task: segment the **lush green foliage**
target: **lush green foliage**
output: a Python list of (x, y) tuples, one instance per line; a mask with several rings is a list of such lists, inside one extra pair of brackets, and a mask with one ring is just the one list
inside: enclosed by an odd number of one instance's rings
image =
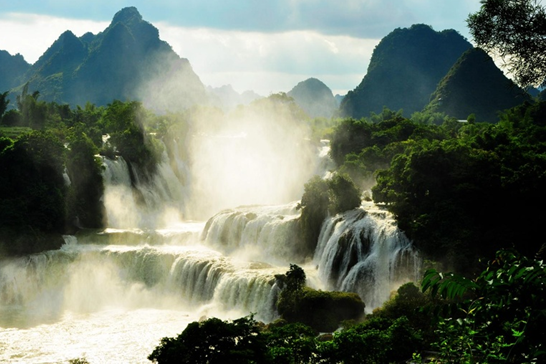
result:
[(302, 323), (287, 323), (283, 320), (278, 320), (268, 325), (260, 325), (249, 316), (232, 322), (224, 321), (214, 318), (199, 322), (190, 323), (186, 329), (175, 338), (164, 338), (148, 358), (160, 364), (169, 363), (257, 363), (261, 364), (340, 363), (385, 363), (402, 362), (411, 357), (412, 353), (421, 346), (421, 339), (418, 332), (414, 332), (405, 316), (394, 320), (379, 318), (372, 318), (362, 323), (328, 336), (317, 337), (314, 330)]
[(301, 323), (288, 323), (282, 319), (274, 322), (266, 327), (262, 332), (266, 339), (269, 357), (272, 363), (285, 364), (297, 364), (310, 362), (317, 357), (319, 347), (316, 338), (316, 333), (312, 328)]
[[(282, 318), (290, 322), (299, 322), (309, 326), (318, 332), (331, 332), (337, 329), (342, 321), (360, 319), (363, 315), (365, 305), (357, 294), (344, 292), (318, 291), (305, 286), (305, 274), (303, 270), (296, 265), (291, 265), (289, 270), (285, 275), (284, 280), (284, 287), (280, 295), (277, 305), (278, 311)], [(277, 277), (278, 280), (284, 277)]]
[(63, 178), (64, 147), (58, 138), (51, 133), (38, 132), (21, 135), (16, 141), (3, 140), (4, 147), (0, 154), (0, 197), (0, 222), (2, 228), (25, 229), (29, 227), (46, 232), (60, 232), (64, 227), (64, 198), (66, 191)]
[(152, 143), (152, 139), (145, 133), (145, 121), (151, 117), (139, 102), (122, 102), (117, 100), (107, 106), (103, 116), (100, 121), (102, 129), (105, 133), (109, 134), (110, 138), (108, 142), (126, 161), (142, 168), (149, 173), (153, 173), (157, 163), (160, 153), (159, 147), (155, 147)]
[(444, 115), (436, 113), (417, 113), (413, 115), (420, 121), (417, 122), (403, 118), (400, 111), (396, 112), (384, 108), (381, 114), (372, 114), (369, 118), (357, 120), (351, 119), (346, 119), (336, 126), (333, 133), (331, 143), (331, 157), (341, 170), (348, 173), (354, 181), (361, 185), (370, 186), (374, 184), (374, 175), (376, 171), (388, 168), (393, 157), (405, 149), (409, 141), (416, 141), (424, 139), (444, 139), (449, 137), (449, 131), (434, 124), (433, 121), (451, 123), (453, 122)]
[(300, 223), (305, 249), (307, 254), (313, 254), (319, 237), (322, 224), (328, 213), (335, 214), (350, 210), (360, 206), (361, 202), (360, 191), (347, 174), (335, 174), (329, 180), (324, 180), (318, 176), (313, 177), (310, 181), (305, 184), (304, 191), (300, 204), (302, 208)]
[(364, 323), (356, 325), (335, 335), (332, 341), (323, 343), (322, 349), (322, 356), (327, 363), (344, 363), (348, 364), (367, 363), (393, 363), (403, 362), (411, 357), (412, 353), (419, 349), (422, 341), (418, 333), (410, 326), (407, 318), (403, 316), (395, 320), (380, 318), (372, 318), (365, 321)]
[(65, 208), (64, 201), (66, 190), (62, 174), (63, 170), (64, 147), (57, 137), (51, 133), (41, 132), (34, 132), (28, 134), (24, 134), (14, 141), (8, 138), (0, 138), (0, 205), (0, 254), (19, 254), (26, 253), (40, 247), (51, 248), (60, 246), (61, 239), (48, 239), (47, 235), (54, 233), (61, 233), (65, 225)]
[[(104, 226), (104, 208), (101, 200), (104, 192), (102, 176), (102, 160), (97, 156), (100, 151), (114, 159), (121, 154), (135, 169), (152, 174), (162, 149), (156, 141), (148, 135), (152, 132), (162, 138), (171, 126), (180, 124), (177, 116), (167, 115), (160, 117), (150, 114), (140, 103), (115, 101), (106, 108), (99, 108), (89, 103), (84, 107), (72, 109), (68, 106), (39, 101), (39, 92), (29, 94), (28, 84), (17, 98), (17, 108), (3, 114), (0, 132), (0, 244), (2, 254), (24, 254), (58, 247), (62, 241), (60, 233), (72, 233), (79, 227), (99, 228)], [(110, 135), (109, 141), (104, 147), (102, 137), (105, 133)], [(6, 118), (9, 114), (16, 118)], [(65, 180), (67, 175), (70, 181)]]
[(244, 317), (229, 323), (216, 318), (211, 318), (201, 322), (191, 322), (184, 331), (175, 338), (163, 338), (160, 345), (149, 355), (148, 359), (161, 364), (178, 363), (193, 363), (214, 364), (235, 363), (239, 364), (250, 363), (267, 363), (265, 336), (259, 334), (258, 327), (252, 317)]
[(503, 59), (509, 73), (514, 75), (519, 84), (523, 86), (535, 86), (544, 85), (546, 78), (546, 42), (544, 38), (544, 29), (546, 29), (546, 10), (539, 0), (481, 0), (481, 7), (479, 11), (469, 16), (467, 20), (468, 26), (476, 44), (487, 51)]
[[(392, 159), (390, 168), (377, 173), (377, 184), (373, 189), (375, 202), (385, 202), (397, 218), (399, 225), (414, 242), (427, 256), (440, 260), (451, 260), (455, 264), (454, 269), (461, 271), (475, 267), (477, 258), (491, 256), (498, 248), (515, 246), (521, 252), (528, 255), (534, 254), (540, 246), (535, 237), (540, 235), (540, 217), (528, 208), (529, 200), (539, 204), (546, 202), (546, 194), (542, 186), (546, 177), (546, 136), (544, 124), (546, 103), (523, 104), (503, 114), (498, 124), (460, 124), (454, 128), (448, 122), (439, 128), (444, 132), (444, 138), (415, 140), (404, 144), (404, 150)], [(526, 226), (515, 230), (514, 226)], [(506, 224), (508, 218), (512, 223)]]
[(444, 360), (457, 363), (480, 362), (537, 363), (546, 361), (546, 346), (544, 339), (546, 332), (546, 266), (542, 260), (531, 259), (509, 251), (500, 251), (474, 281), (455, 274), (441, 274), (432, 269), (426, 272), (422, 285), (423, 291), (431, 290), (432, 295), (438, 294), (451, 301), (452, 309), (446, 314), (440, 314), (440, 321), (436, 331), (438, 338), (434, 344)]
[(327, 182), (318, 176), (314, 176), (310, 181), (305, 184), (304, 191), (301, 201), (302, 211), (300, 221), (301, 230), (306, 254), (311, 254), (314, 252), (319, 236), (322, 224), (328, 213), (329, 199), (328, 186)]
[(431, 101), (424, 110), (432, 112), (441, 112), (460, 120), (466, 120), (472, 113), (476, 121), (487, 122), (497, 122), (499, 118), (499, 112), (518, 105), (531, 99), (530, 95), (505, 76), (501, 70), (497, 68), (492, 58), (479, 48), (472, 48), (464, 53), (439, 83), (437, 88), (430, 97)]

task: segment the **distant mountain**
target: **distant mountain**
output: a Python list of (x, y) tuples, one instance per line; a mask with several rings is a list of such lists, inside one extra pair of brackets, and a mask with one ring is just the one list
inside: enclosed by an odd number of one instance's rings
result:
[(6, 51), (0, 50), (0, 93), (7, 91), (16, 86), (20, 83), (23, 76), (28, 70), (30, 68), (30, 64), (28, 64), (20, 54), (12, 55)]
[(315, 78), (310, 78), (297, 84), (287, 95), (293, 98), (298, 105), (311, 117), (320, 117), (331, 118), (338, 107), (336, 101), (330, 88), (321, 81)]
[(69, 31), (64, 32), (26, 73), (22, 83), (30, 81), (29, 90), (38, 90), (43, 100), (82, 105), (88, 101), (100, 105), (106, 104), (115, 99), (126, 100), (141, 100), (149, 107), (160, 110), (185, 107), (197, 102), (205, 103), (207, 98), (205, 89), (199, 78), (192, 69), (187, 59), (180, 58), (165, 41), (160, 40), (157, 28), (145, 21), (135, 7), (127, 7), (116, 13), (110, 25), (102, 32), (96, 35), (88, 32), (79, 38)]
[(462, 54), (472, 46), (467, 40), (454, 30), (435, 31), (429, 26), (421, 24), (402, 29), (398, 28), (383, 38), (374, 50), (367, 72), (359, 86), (347, 94), (340, 106), (340, 111), (343, 116), (349, 116), (357, 118), (369, 116), (371, 112), (380, 113), (384, 106), (395, 111), (402, 109), (405, 116), (409, 116), (416, 111), (420, 111), (428, 104), (431, 93), (435, 90), (438, 83)]
[(465, 52), (440, 82), (436, 90), (431, 97), (431, 101), (426, 109), (435, 112), (443, 112), (458, 119), (466, 119), (471, 113), (475, 114), (476, 120), (481, 121), (494, 122), (498, 120), (497, 112), (510, 108), (531, 100), (531, 96), (508, 79), (496, 65), (489, 55), (479, 48), (474, 48)]
[(338, 109), (341, 104), (346, 95), (342, 95), (336, 94), (334, 97), (336, 101), (336, 102)]
[(211, 105), (215, 106), (225, 111), (229, 111), (234, 109), (239, 105), (245, 105), (249, 104), (253, 101), (259, 99), (263, 97), (251, 90), (246, 91), (241, 94), (235, 91), (231, 85), (225, 85), (220, 87), (215, 88), (211, 87), (207, 87), (207, 91)]

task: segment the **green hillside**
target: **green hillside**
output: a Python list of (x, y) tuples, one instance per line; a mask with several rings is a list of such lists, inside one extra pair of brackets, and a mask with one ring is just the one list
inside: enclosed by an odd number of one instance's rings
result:
[(428, 25), (418, 24), (408, 28), (398, 28), (382, 39), (373, 52), (367, 73), (358, 87), (354, 90), (349, 92), (341, 104), (340, 109), (342, 115), (357, 118), (368, 116), (372, 113), (380, 113), (384, 106), (392, 110), (398, 110), (403, 109), (403, 114), (409, 117), (413, 112), (422, 110), (428, 103), (430, 95), (435, 89), (438, 83), (465, 50), (471, 49), (471, 44), (454, 30), (435, 31)]
[(466, 119), (470, 114), (474, 114), (477, 121), (497, 122), (498, 118), (498, 112), (518, 105), (526, 101), (530, 100), (530, 96), (506, 77), (489, 56), (482, 49), (474, 48), (464, 53), (439, 84), (436, 90), (431, 97), (431, 101), (426, 110), (432, 112), (441, 112), (458, 119)]

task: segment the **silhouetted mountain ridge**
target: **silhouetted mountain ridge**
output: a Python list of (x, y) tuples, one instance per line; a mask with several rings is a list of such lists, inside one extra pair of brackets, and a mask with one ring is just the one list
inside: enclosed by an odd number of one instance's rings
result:
[(0, 49), (0, 92), (6, 91), (16, 86), (20, 82), (24, 75), (28, 70), (32, 66), (24, 60), (23, 56), (19, 54), (13, 55), (6, 51)]
[(337, 108), (337, 103), (330, 88), (321, 81), (315, 78), (310, 78), (299, 83), (290, 91), (287, 94), (294, 99), (297, 104), (311, 117), (324, 117), (328, 118), (332, 117)]
[(428, 103), (431, 94), (435, 89), (438, 83), (460, 56), (465, 51), (472, 47), (468, 41), (454, 30), (434, 31), (429, 25), (417, 24), (408, 28), (396, 29), (381, 40), (374, 50), (367, 72), (360, 85), (348, 93), (341, 103), (340, 110), (342, 115), (358, 118), (368, 116), (373, 112), (380, 113), (385, 106), (392, 110), (403, 109), (404, 115), (409, 117), (413, 112), (422, 110)]
[[(78, 39), (71, 31), (64, 32), (26, 73), (20, 84), (14, 91), (19, 93), (24, 83), (30, 82), (29, 89), (39, 91), (43, 100), (82, 105), (89, 101), (98, 105), (104, 105), (115, 99), (126, 100), (140, 100), (149, 103), (149, 107), (159, 109), (180, 108), (199, 103), (206, 103), (207, 98), (205, 88), (187, 60), (179, 57), (168, 44), (160, 39), (158, 29), (144, 20), (135, 7), (127, 7), (115, 14), (111, 23), (104, 31), (96, 35), (86, 33)], [(168, 90), (170, 98), (177, 96), (177, 102), (170, 103), (163, 101), (160, 106), (151, 104), (154, 100), (163, 98)], [(149, 95), (150, 91), (157, 94)]]
[(477, 121), (497, 122), (498, 118), (497, 113), (502, 110), (516, 106), (531, 99), (530, 95), (505, 76), (486, 52), (478, 48), (473, 48), (464, 53), (440, 82), (437, 88), (431, 97), (431, 101), (426, 110), (434, 112), (442, 112), (458, 119), (466, 119), (471, 114), (475, 114)]

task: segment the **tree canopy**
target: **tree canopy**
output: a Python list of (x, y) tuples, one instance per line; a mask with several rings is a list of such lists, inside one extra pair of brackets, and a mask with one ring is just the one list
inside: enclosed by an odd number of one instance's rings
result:
[(513, 74), (517, 82), (523, 87), (546, 85), (546, 10), (538, 0), (482, 0), (480, 10), (468, 17), (467, 21), (470, 32), (477, 45), (493, 55), (501, 58), (504, 62), (509, 73)]

